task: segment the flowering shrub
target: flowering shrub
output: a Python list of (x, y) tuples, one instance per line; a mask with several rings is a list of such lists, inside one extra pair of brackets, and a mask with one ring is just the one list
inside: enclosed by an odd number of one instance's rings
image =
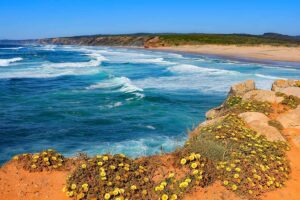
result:
[(224, 114), (233, 113), (239, 114), (239, 113), (251, 111), (252, 112), (260, 112), (265, 114), (268, 115), (273, 111), (272, 106), (270, 103), (266, 102), (262, 102), (254, 100), (242, 100), (242, 98), (238, 96), (229, 96), (224, 105), (225, 110)]
[[(279, 142), (273, 142), (269, 141), (263, 136), (258, 134), (253, 130), (247, 127), (244, 121), (234, 114), (230, 114), (219, 122), (202, 128), (198, 137), (202, 134), (209, 134), (211, 139), (226, 147), (228, 156), (225, 157), (221, 160), (215, 162), (217, 173), (219, 178), (227, 188), (243, 195), (258, 195), (266, 191), (282, 187), (287, 179), (290, 171), (290, 167), (285, 155), (285, 151), (289, 149), (286, 143), (278, 141)], [(191, 140), (187, 146), (196, 144), (197, 139)]]
[(17, 161), (22, 165), (24, 169), (29, 171), (32, 172), (42, 171), (47, 170), (45, 171), (54, 170), (60, 170), (64, 169), (65, 163), (65, 158), (54, 150), (50, 149), (38, 153), (32, 154), (22, 154), (14, 156), (13, 159)]
[(115, 155), (98, 155), (88, 160), (76, 169), (67, 180), (67, 184), (64, 190), (69, 197), (73, 197), (78, 200), (93, 199), (93, 200), (102, 199), (116, 199), (120, 200), (127, 199), (151, 199), (153, 191), (152, 171), (144, 165), (136, 160), (132, 160), (121, 154)]

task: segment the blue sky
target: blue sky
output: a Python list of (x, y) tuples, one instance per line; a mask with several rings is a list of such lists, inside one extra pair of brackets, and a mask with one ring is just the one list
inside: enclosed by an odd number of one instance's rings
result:
[(277, 32), (285, 34), (300, 35), (300, 0), (0, 0), (0, 39), (19, 39), (38, 38), (92, 34), (111, 34), (145, 32), (179, 32), (183, 33), (190, 32), (213, 33), (243, 33), (260, 34), (266, 32)]

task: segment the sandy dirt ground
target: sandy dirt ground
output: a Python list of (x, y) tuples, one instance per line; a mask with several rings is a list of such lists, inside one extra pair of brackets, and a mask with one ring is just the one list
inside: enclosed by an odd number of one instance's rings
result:
[(163, 50), (167, 50), (184, 52), (204, 54), (208, 54), (222, 56), (226, 56), (230, 57), (239, 58), (265, 60), (281, 61), (294, 62), (300, 62), (300, 47), (295, 47), (273, 46), (247, 46), (225, 45), (189, 45), (185, 46), (163, 47), (154, 48), (152, 49)]

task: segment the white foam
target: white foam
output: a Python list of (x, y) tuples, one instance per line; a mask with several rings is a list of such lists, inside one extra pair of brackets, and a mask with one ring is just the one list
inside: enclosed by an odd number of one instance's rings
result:
[(23, 58), (19, 57), (15, 57), (17, 58), (4, 59), (0, 59), (0, 66), (9, 66), (10, 63), (12, 63), (23, 60)]
[(102, 61), (108, 60), (105, 57), (100, 54), (93, 53), (91, 54), (86, 54), (92, 58), (90, 61), (86, 62), (72, 62), (54, 63), (49, 63), (43, 64), (43, 66), (54, 67), (58, 68), (65, 67), (95, 67), (100, 65)]
[(153, 126), (149, 125), (148, 125), (147, 124), (146, 128), (153, 130), (157, 129)]
[(120, 142), (114, 142), (98, 143), (94, 145), (89, 144), (89, 149), (79, 149), (76, 151), (83, 151), (83, 150), (89, 154), (93, 155), (105, 153), (109, 153), (113, 154), (122, 153), (128, 156), (133, 157), (137, 157), (156, 154), (160, 153), (162, 148), (164, 152), (169, 152), (183, 145), (186, 138), (180, 138), (180, 139), (172, 137), (162, 136), (152, 136), (150, 137), (146, 137), (141, 139), (133, 140), (124, 140)]
[(125, 77), (117, 77), (104, 81), (94, 84), (86, 88), (89, 89), (111, 89), (118, 88), (118, 91), (125, 93), (130, 93), (134, 94), (138, 97), (143, 98), (144, 96), (145, 95), (140, 92), (143, 92), (143, 89), (138, 87), (132, 83), (132, 82), (129, 78)]
[(0, 48), (1, 51), (3, 49), (8, 50), (18, 50), (23, 48), (25, 47), (9, 47), (5, 48)]
[(237, 74), (238, 72), (226, 70), (210, 68), (206, 68), (193, 65), (187, 64), (180, 64), (167, 68), (167, 69), (172, 72), (181, 74), (202, 73), (218, 75), (230, 75)]
[(286, 78), (274, 76), (259, 74), (255, 74), (255, 76), (267, 79), (273, 79), (271, 80), (280, 79), (286, 80)]

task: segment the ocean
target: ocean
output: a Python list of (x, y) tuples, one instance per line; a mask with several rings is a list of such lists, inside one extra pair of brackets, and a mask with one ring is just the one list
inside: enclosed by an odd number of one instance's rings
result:
[(270, 89), (272, 82), (276, 79), (300, 79), (300, 63), (262, 63), (233, 60), (226, 58), (169, 52), (163, 52), (140, 49), (134, 49), (103, 47), (71, 46), (41, 45), (0, 45), (0, 164), (10, 159), (13, 155), (26, 152), (36, 152), (49, 148), (55, 149), (67, 156), (73, 156), (80, 152), (84, 152), (91, 156), (100, 153), (123, 153), (132, 157), (156, 154), (162, 152), (169, 152), (182, 145), (187, 137), (187, 132), (193, 129), (197, 124), (205, 119), (205, 112), (223, 102), (231, 85), (249, 79), (255, 80), (258, 88)]

